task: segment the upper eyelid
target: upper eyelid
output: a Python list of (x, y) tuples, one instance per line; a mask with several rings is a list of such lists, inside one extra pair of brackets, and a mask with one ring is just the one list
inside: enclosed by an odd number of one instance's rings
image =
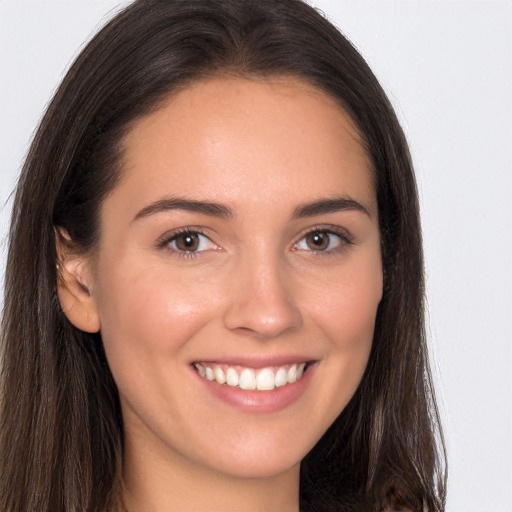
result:
[[(220, 247), (211, 237), (204, 233), (202, 229), (187, 227), (179, 228), (170, 231), (163, 235), (156, 241), (155, 246), (159, 251), (164, 251), (175, 258), (190, 260), (203, 256), (203, 253), (219, 249)], [(213, 247), (208, 249), (198, 250), (181, 250), (171, 246), (172, 242), (176, 240), (180, 236), (186, 235), (188, 234), (196, 234), (205, 237)]]
[[(292, 247), (294, 247), (305, 237), (312, 233), (321, 232), (331, 233), (340, 236), (345, 243), (352, 244), (354, 243), (354, 238), (350, 231), (343, 227), (338, 225), (328, 224), (319, 224), (304, 229), (297, 235), (292, 243)], [(220, 247), (212, 238), (208, 233), (209, 229), (199, 226), (184, 226), (169, 231), (157, 239), (156, 245), (160, 247), (168, 245), (170, 241), (180, 235), (189, 233), (194, 234), (198, 234), (206, 237), (214, 244)]]
[(158, 246), (166, 245), (172, 240), (180, 235), (189, 234), (197, 234), (202, 235), (206, 237), (214, 243), (215, 243), (209, 235), (205, 232), (204, 228), (193, 226), (185, 226), (187, 227), (177, 228), (169, 231), (164, 234), (157, 239), (156, 244)]
[(311, 227), (304, 230), (297, 236), (296, 240), (293, 244), (295, 245), (305, 237), (312, 233), (319, 232), (331, 233), (339, 236), (346, 242), (352, 244), (354, 243), (354, 238), (352, 234), (345, 228), (341, 226), (333, 225), (318, 225)]

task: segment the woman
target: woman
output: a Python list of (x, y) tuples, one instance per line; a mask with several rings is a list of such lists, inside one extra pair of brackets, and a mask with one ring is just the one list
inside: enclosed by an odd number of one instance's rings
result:
[(4, 511), (217, 510), (443, 510), (444, 479), (436, 440), (440, 435), (427, 360), (423, 326), (423, 284), (421, 242), (416, 189), (406, 142), (387, 98), (362, 58), (339, 32), (314, 10), (299, 0), (136, 1), (107, 25), (82, 52), (59, 88), (38, 130), (20, 179), (13, 211), (4, 311), (0, 501)]

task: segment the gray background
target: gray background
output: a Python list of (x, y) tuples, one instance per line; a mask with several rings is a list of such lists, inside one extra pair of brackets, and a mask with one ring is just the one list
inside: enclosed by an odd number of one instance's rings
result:
[[(317, 0), (311, 3), (320, 7), (362, 52), (388, 92), (408, 136), (417, 172), (421, 198), (428, 281), (428, 324), (434, 370), (449, 452), (450, 478), (448, 511), (512, 511), (510, 492), (512, 484), (512, 186), (512, 3), (508, 1), (353, 1)], [(2, 240), (0, 266), (4, 266), (11, 192), (32, 133), (49, 98), (84, 41), (118, 9), (119, 0), (0, 0), (0, 224)]]

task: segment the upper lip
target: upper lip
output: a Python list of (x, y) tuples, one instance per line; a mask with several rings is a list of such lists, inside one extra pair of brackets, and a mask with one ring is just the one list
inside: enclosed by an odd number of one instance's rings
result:
[(288, 364), (299, 364), (303, 363), (314, 362), (318, 360), (317, 358), (307, 356), (289, 355), (275, 355), (253, 356), (243, 355), (241, 356), (217, 357), (208, 357), (195, 359), (192, 363), (206, 363), (222, 365), (247, 367), (255, 369), (276, 366), (282, 366)]

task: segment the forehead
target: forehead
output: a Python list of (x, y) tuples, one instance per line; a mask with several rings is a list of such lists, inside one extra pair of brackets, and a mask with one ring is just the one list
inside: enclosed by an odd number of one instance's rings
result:
[(263, 189), (268, 192), (259, 198), (264, 202), (273, 197), (281, 199), (284, 192), (292, 201), (295, 192), (300, 202), (305, 192), (322, 196), (347, 192), (366, 197), (370, 203), (374, 193), (370, 162), (358, 131), (350, 118), (334, 99), (322, 92), (296, 79), (284, 78), (253, 80), (231, 77), (219, 77), (199, 82), (174, 94), (157, 110), (137, 121), (124, 139), (123, 174), (120, 184), (121, 189), (128, 182), (142, 182), (136, 186), (138, 196), (163, 192), (193, 197), (206, 195), (213, 200), (233, 203), (258, 199), (247, 193)]

